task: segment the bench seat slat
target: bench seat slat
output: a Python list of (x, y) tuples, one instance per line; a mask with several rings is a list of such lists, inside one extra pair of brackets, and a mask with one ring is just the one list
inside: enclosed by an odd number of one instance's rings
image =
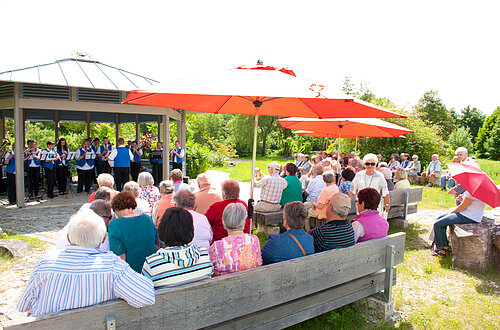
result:
[(385, 269), (385, 253), (387, 244), (395, 244), (394, 264), (403, 262), (405, 233), (396, 233), (384, 238), (361, 243), (352, 247), (320, 253), (254, 269), (231, 274), (173, 288), (158, 290), (156, 294), (156, 304), (139, 309), (135, 309), (119, 299), (94, 306), (42, 316), (34, 322), (4, 327), (8, 329), (19, 329), (26, 326), (39, 328), (62, 329), (102, 329), (106, 315), (113, 314), (116, 318), (116, 323), (119, 328), (142, 328), (149, 329), (172, 328), (202, 328), (228, 321), (299, 299), (366, 276)]

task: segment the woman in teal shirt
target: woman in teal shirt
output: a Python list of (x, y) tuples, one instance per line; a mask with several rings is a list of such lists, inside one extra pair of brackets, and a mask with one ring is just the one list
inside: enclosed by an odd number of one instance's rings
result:
[(282, 196), (280, 202), (281, 207), (283, 208), (285, 204), (290, 203), (288, 202), (298, 201), (302, 202), (302, 186), (299, 180), (296, 175), (298, 169), (296, 165), (292, 163), (286, 163), (284, 168), (286, 175), (285, 179), (287, 183), (285, 188), (282, 193)]
[(127, 262), (136, 272), (140, 273), (146, 257), (156, 252), (157, 248), (158, 238), (157, 230), (150, 216), (143, 214), (138, 215), (133, 211), (137, 205), (134, 196), (129, 192), (121, 192), (112, 199), (112, 207), (118, 218), (110, 222), (108, 226), (108, 233), (110, 246), (110, 250)]

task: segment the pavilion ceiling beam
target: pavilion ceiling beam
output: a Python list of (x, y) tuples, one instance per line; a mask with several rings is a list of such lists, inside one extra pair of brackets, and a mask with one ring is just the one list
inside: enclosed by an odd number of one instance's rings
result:
[(59, 110), (80, 111), (122, 113), (130, 113), (137, 114), (135, 113), (158, 115), (166, 115), (177, 120), (181, 120), (181, 114), (173, 109), (156, 107), (134, 105), (105, 103), (72, 101), (56, 100), (30, 99), (28, 98), (19, 98), (19, 106), (26, 109), (44, 109)]

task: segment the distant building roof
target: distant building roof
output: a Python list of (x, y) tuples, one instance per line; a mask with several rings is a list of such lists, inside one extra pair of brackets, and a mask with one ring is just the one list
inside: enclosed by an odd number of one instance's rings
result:
[(126, 71), (91, 59), (83, 58), (67, 58), (50, 63), (19, 69), (2, 72), (0, 74), (0, 81), (5, 81), (54, 85), (77, 87), (127, 91), (135, 89), (140, 89), (148, 87), (159, 82), (153, 79)]

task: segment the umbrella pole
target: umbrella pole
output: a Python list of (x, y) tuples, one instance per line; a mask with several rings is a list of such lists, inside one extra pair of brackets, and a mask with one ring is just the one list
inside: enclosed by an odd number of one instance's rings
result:
[(258, 125), (259, 113), (259, 109), (260, 108), (256, 107), (255, 117), (254, 124), (254, 133), (253, 144), (252, 163), (252, 167), (251, 184), (250, 195), (250, 199), (253, 199), (253, 188), (255, 180), (255, 175), (256, 155), (257, 143)]
[(250, 234), (253, 230), (254, 225), (252, 220), (253, 210), (253, 194), (255, 178), (256, 153), (257, 149), (257, 145), (258, 123), (260, 106), (262, 105), (262, 101), (256, 99), (253, 103), (255, 107), (254, 131), (252, 162), (251, 184), (250, 191), (250, 197), (248, 203), (248, 215), (250, 219)]
[(356, 135), (355, 146), (355, 152), (357, 155), (357, 148), (358, 138)]

